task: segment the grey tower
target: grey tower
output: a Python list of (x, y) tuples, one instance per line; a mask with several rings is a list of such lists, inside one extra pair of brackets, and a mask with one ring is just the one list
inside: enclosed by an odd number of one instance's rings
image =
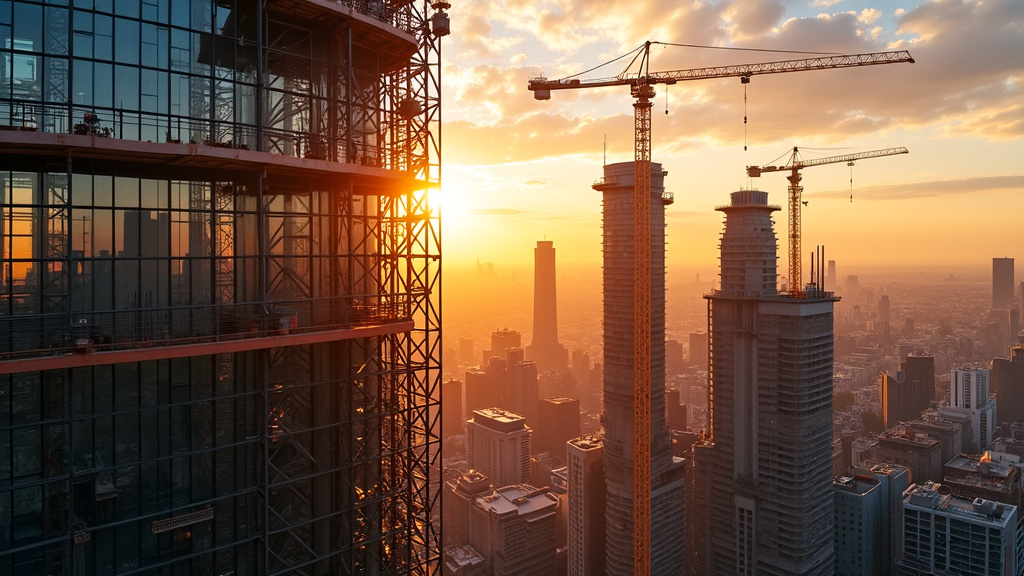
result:
[(527, 358), (535, 362), (540, 373), (552, 370), (563, 372), (568, 368), (568, 350), (558, 341), (557, 320), (555, 249), (552, 241), (538, 241), (535, 250), (534, 305), (533, 331), (532, 340), (526, 351)]
[(992, 263), (992, 291), (993, 301), (992, 305), (993, 309), (1003, 309), (1007, 307), (1012, 306), (1014, 298), (1014, 258), (993, 258)]
[(716, 208), (726, 214), (725, 229), (721, 239), (721, 288), (707, 296), (709, 321), (709, 436), (696, 446), (688, 483), (688, 572), (693, 575), (829, 575), (833, 573), (833, 504), (831, 495), (833, 308), (836, 298), (812, 283), (802, 295), (781, 294), (776, 290), (777, 244), (771, 213), (779, 208), (767, 204), (767, 192), (743, 191), (731, 193), (731, 205)]
[[(604, 166), (604, 178), (593, 186), (603, 193), (603, 276), (604, 421), (605, 429), (603, 458), (606, 487), (606, 555), (608, 576), (633, 573), (633, 355), (633, 309), (635, 302), (633, 287), (634, 240), (633, 213), (634, 163), (628, 162)], [(651, 419), (651, 574), (677, 574), (684, 558), (682, 545), (684, 501), (681, 461), (673, 458), (665, 417), (665, 300), (664, 173), (660, 164), (652, 163), (650, 231), (651, 271), (651, 359), (650, 371)]]

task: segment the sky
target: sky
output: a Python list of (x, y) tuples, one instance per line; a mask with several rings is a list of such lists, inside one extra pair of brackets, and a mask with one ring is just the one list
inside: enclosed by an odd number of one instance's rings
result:
[[(626, 86), (553, 92), (550, 101), (536, 101), (526, 87), (530, 77), (561, 78), (587, 70), (636, 49), (647, 40), (717, 48), (652, 46), (651, 71), (803, 58), (799, 55), (723, 48), (856, 54), (907, 49), (917, 63), (755, 76), (745, 88), (736, 77), (657, 86), (652, 125), (652, 161), (661, 163), (676, 203), (667, 207), (667, 269), (715, 272), (723, 216), (713, 208), (729, 203), (729, 192), (752, 188), (768, 191), (770, 203), (785, 206), (787, 180), (782, 172), (749, 179), (745, 166), (783, 163), (796, 145), (804, 160), (902, 146), (909, 154), (804, 169), (803, 252), (822, 244), (847, 272), (858, 267), (989, 267), (992, 257), (1016, 257), (1018, 277), (1024, 276), (1024, 3), (1019, 0), (755, 0), (614, 2), (610, 0), (459, 0), (450, 8), (452, 33), (442, 41), (442, 248), (447, 267), (472, 267), (478, 260), (501, 266), (531, 266), (536, 240), (553, 240), (560, 265), (600, 265), (601, 195), (591, 188), (605, 164), (633, 160), (633, 101)], [(785, 266), (786, 216), (775, 213), (781, 268)], [(614, 77), (624, 67), (622, 60), (581, 77)]]

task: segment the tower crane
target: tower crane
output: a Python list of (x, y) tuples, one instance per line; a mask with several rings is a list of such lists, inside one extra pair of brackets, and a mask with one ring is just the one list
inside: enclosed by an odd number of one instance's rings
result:
[(651, 307), (650, 280), (650, 210), (651, 112), (656, 84), (673, 84), (682, 81), (737, 77), (745, 84), (755, 75), (914, 62), (908, 51), (893, 51), (848, 55), (832, 55), (784, 61), (654, 72), (649, 71), (651, 41), (647, 41), (633, 58), (633, 63), (639, 63), (636, 72), (629, 72), (630, 66), (614, 78), (586, 80), (575, 77), (550, 80), (544, 77), (529, 79), (528, 88), (537, 100), (549, 100), (553, 90), (596, 88), (610, 86), (629, 86), (634, 102), (634, 299), (633, 378), (634, 410), (633, 435), (633, 511), (634, 575), (639, 576), (650, 574), (650, 494), (651, 488), (650, 449), (651, 421), (650, 413)]
[(763, 173), (781, 171), (789, 171), (787, 178), (789, 182), (788, 214), (789, 220), (788, 232), (789, 236), (789, 289), (792, 294), (802, 292), (801, 251), (801, 208), (803, 187), (799, 185), (803, 177), (799, 171), (803, 168), (844, 162), (851, 166), (858, 160), (910, 153), (905, 147), (890, 148), (865, 152), (806, 160), (799, 159), (799, 148), (794, 146), (789, 160), (785, 165), (775, 166), (747, 166), (748, 177), (759, 177)]

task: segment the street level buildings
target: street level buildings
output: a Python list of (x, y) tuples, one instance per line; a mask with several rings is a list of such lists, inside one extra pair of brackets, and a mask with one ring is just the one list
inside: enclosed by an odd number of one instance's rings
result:
[(725, 228), (721, 238), (721, 288), (707, 296), (709, 321), (709, 428), (707, 440), (694, 446), (693, 464), (688, 479), (688, 567), (690, 575), (831, 575), (834, 571), (833, 525), (832, 422), (833, 307), (837, 298), (814, 283), (786, 295), (777, 290), (777, 242), (771, 214), (780, 208), (768, 204), (768, 193), (752, 190), (731, 193), (730, 204), (716, 209), (725, 213)]
[(568, 551), (568, 576), (605, 576), (605, 487), (602, 451), (603, 439), (599, 436), (584, 436), (568, 441)]
[(439, 215), (428, 200), (440, 184), (440, 37), (448, 33), (448, 17), (439, 3), (338, 0), (51, 2), (13, 0), (0, 3), (0, 447), (0, 574), (432, 574), (440, 570), (440, 265)]
[(469, 544), (487, 560), (491, 567), (491, 576), (556, 576), (556, 515), (558, 499), (545, 488), (537, 489), (527, 483), (503, 487), (476, 497), (470, 519)]
[(634, 245), (641, 240), (650, 244), (650, 308), (651, 312), (650, 355), (650, 435), (651, 472), (650, 565), (652, 575), (676, 574), (683, 563), (684, 495), (683, 462), (673, 456), (665, 415), (665, 211), (669, 196), (664, 193), (664, 174), (660, 164), (651, 163), (650, 227), (646, 238), (638, 240), (634, 230), (634, 162), (604, 165), (604, 176), (593, 187), (603, 194), (602, 225), (603, 266), (604, 436), (603, 452), (606, 489), (606, 569), (609, 576), (627, 575), (633, 573), (633, 493), (637, 487), (633, 486), (634, 350)]

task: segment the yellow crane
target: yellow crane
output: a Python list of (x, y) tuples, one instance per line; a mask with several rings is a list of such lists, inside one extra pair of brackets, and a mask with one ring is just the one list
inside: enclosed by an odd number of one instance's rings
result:
[(746, 170), (749, 177), (758, 177), (765, 172), (789, 171), (787, 178), (789, 182), (788, 214), (789, 254), (789, 292), (796, 294), (803, 292), (801, 264), (801, 212), (803, 188), (800, 184), (802, 177), (800, 170), (807, 167), (838, 163), (845, 163), (849, 166), (854, 166), (854, 161), (910, 153), (905, 147), (897, 147), (858, 153), (805, 160), (799, 159), (799, 148), (794, 146), (789, 160), (785, 165), (773, 166), (748, 166)]
[[(760, 63), (654, 72), (649, 71), (651, 41), (647, 41), (636, 52), (630, 65), (614, 78), (586, 80), (574, 76), (552, 80), (539, 76), (528, 81), (528, 88), (537, 100), (549, 100), (553, 90), (579, 89), (629, 85), (634, 101), (634, 295), (633, 382), (634, 404), (633, 438), (634, 534), (634, 576), (643, 576), (650, 573), (650, 436), (651, 432), (650, 401), (651, 304), (650, 283), (650, 210), (651, 112), (656, 84), (673, 84), (683, 81), (739, 77), (744, 84), (756, 75), (915, 62), (907, 50), (845, 55), (830, 55), (808, 58)], [(634, 63), (639, 64), (635, 72), (630, 72)]]

